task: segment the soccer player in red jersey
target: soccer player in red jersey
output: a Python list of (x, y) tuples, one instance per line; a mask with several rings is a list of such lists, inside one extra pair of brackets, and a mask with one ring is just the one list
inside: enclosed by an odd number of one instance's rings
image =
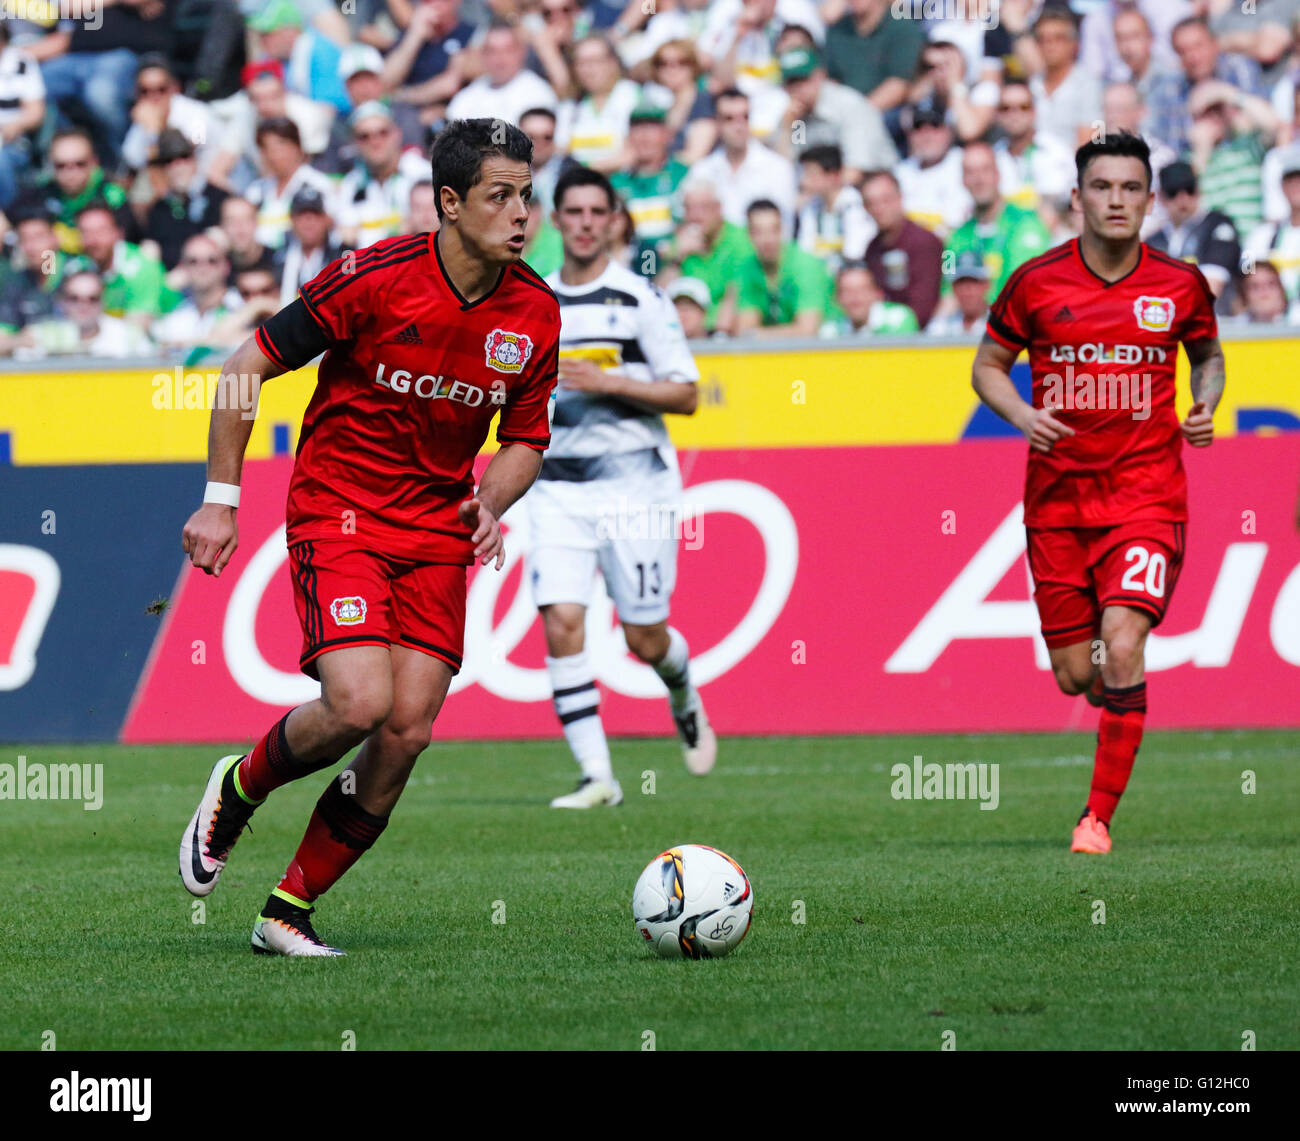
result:
[[(1138, 232), (1153, 203), (1148, 146), (1140, 137), (1121, 132), (1079, 147), (1074, 205), (1084, 216), (1081, 235), (1025, 263), (1011, 276), (993, 306), (973, 368), (973, 387), (986, 404), (1025, 434), (1030, 444), (1024, 502), (1028, 559), (1044, 636), (1057, 684), (1066, 695), (1084, 694), (1102, 708), (1090, 795), (1073, 835), (1072, 851), (1103, 853), (1110, 851), (1109, 823), (1127, 784), (1142, 737), (1146, 708), (1144, 649), (1148, 632), (1163, 619), (1182, 565), (1187, 517), (1187, 484), (1181, 458), (1182, 442), (1205, 448), (1213, 440), (1213, 413), (1223, 393), (1225, 372), (1210, 289), (1200, 270), (1142, 244)], [(1188, 354), (1193, 405), (1180, 425), (1175, 410), (1175, 370), (1180, 342)], [(1021, 399), (1009, 374), (1021, 350), (1029, 351), (1033, 403)]]
[[(388, 239), (331, 263), (223, 365), (223, 386), (295, 370), (324, 352), (314, 393), (304, 416), (285, 513), (297, 613), (303, 630), (301, 668), (322, 683), (321, 698), (290, 710), (244, 757), (225, 757), (216, 765), (180, 846), (180, 873), (191, 894), (209, 895), (253, 810), (277, 787), (337, 763), (355, 745), (362, 749), (321, 795), (297, 852), (253, 927), (253, 950), (288, 955), (341, 955), (317, 936), (311, 923), (314, 902), (374, 843), (386, 825), (462, 659), (468, 564), (505, 563), (499, 518), (535, 481), (549, 437), (548, 405), (557, 375), (560, 314), (556, 296), (520, 258), (531, 192), (531, 143), (522, 132), (497, 120), (453, 120), (436, 139), (431, 154), (439, 232)], [(239, 474), (252, 423), (231, 399), (212, 413), (206, 501), (186, 524), (182, 543), (194, 566), (218, 576), (235, 551)], [(497, 413), (499, 448), (475, 491), (471, 466)]]

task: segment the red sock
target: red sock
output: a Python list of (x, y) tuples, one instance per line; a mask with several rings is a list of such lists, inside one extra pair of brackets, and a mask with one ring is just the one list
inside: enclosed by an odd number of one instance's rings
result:
[(334, 765), (341, 757), (335, 756), (304, 762), (293, 753), (287, 741), (286, 727), (289, 714), (285, 714), (239, 763), (237, 774), (239, 788), (246, 800), (259, 803), (277, 788), (301, 777)]
[(336, 882), (376, 841), (388, 822), (388, 818), (372, 815), (360, 807), (354, 798), (342, 792), (341, 775), (333, 780), (318, 801), (299, 847), (278, 887), (282, 891), (310, 904)]
[(1127, 785), (1143, 735), (1146, 707), (1146, 684), (1145, 681), (1125, 688), (1105, 688), (1088, 808), (1104, 823), (1108, 824)]

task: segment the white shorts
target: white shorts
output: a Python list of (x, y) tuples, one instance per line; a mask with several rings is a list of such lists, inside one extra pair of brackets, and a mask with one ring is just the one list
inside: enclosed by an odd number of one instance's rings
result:
[(675, 468), (631, 481), (604, 479), (581, 482), (538, 480), (526, 495), (532, 544), (527, 563), (536, 606), (560, 603), (589, 604), (595, 571), (600, 570), (621, 622), (631, 625), (653, 625), (668, 619), (670, 597), (675, 584), (681, 499), (681, 478)]

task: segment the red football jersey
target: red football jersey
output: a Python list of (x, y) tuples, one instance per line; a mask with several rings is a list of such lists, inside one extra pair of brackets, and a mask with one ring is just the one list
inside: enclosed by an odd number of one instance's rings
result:
[(1213, 294), (1199, 269), (1141, 244), (1137, 264), (1131, 272), (1112, 284), (1097, 276), (1085, 262), (1076, 238), (1025, 263), (1010, 277), (988, 315), (987, 333), (1009, 349), (1028, 349), (1035, 408), (1056, 404), (1054, 416), (1077, 433), (1057, 442), (1050, 453), (1029, 452), (1024, 502), (1027, 527), (1097, 527), (1139, 519), (1187, 521), (1187, 496), (1180, 426), (1175, 407), (1175, 374), (1179, 344), (1217, 337)]
[(495, 287), (477, 301), (467, 302), (448, 278), (431, 234), (387, 239), (333, 262), (301, 290), (300, 298), (258, 329), (257, 342), (268, 358), (288, 369), (299, 367), (328, 345), (302, 426), (286, 508), (287, 542), (349, 536), (387, 555), (433, 562), (472, 563), (471, 531), (460, 522), (456, 509), (472, 490), (472, 466), (498, 411), (497, 441), (545, 450), (549, 443), (548, 402), (556, 381), (561, 313), (553, 292), (522, 262), (504, 269)]

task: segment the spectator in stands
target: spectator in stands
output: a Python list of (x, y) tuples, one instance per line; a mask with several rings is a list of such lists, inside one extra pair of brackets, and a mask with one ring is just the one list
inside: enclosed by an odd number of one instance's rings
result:
[(1248, 272), (1241, 275), (1239, 288), (1244, 305), (1242, 311), (1232, 320), (1253, 325), (1295, 324), (1300, 312), (1300, 306), (1290, 306), (1277, 268), (1271, 261), (1265, 260), (1253, 265)]
[(410, 192), (404, 232), (409, 234), (436, 233), (439, 227), (433, 183), (428, 178), (413, 184)]
[(956, 256), (952, 278), (952, 292), (955, 302), (954, 307), (946, 313), (936, 315), (925, 328), (926, 334), (979, 336), (984, 332), (987, 314), (990, 306), (989, 274), (983, 258), (974, 251), (967, 251)]
[(574, 69), (577, 97), (562, 104), (558, 112), (557, 145), (579, 162), (608, 174), (623, 168), (630, 160), (626, 145), (630, 113), (639, 100), (639, 86), (621, 75), (621, 63), (608, 40), (598, 34), (584, 38), (574, 46)]
[(940, 297), (942, 244), (937, 236), (906, 216), (899, 180), (889, 170), (868, 174), (863, 187), (864, 206), (879, 230), (867, 247), (865, 261), (887, 300), (907, 305), (913, 310), (921, 327), (929, 323)]
[(715, 186), (691, 175), (683, 185), (683, 224), (679, 227), (670, 254), (677, 262), (682, 275), (702, 279), (709, 288), (712, 301), (708, 316), (709, 327), (729, 334), (734, 332), (735, 311), (734, 284), (741, 267), (754, 252), (745, 230), (725, 220), (721, 199)]
[(1292, 45), (1290, 25), (1300, 13), (1296, 0), (1240, 0), (1236, 3), (1220, 1), (1209, 5), (1208, 20), (1220, 51), (1240, 54), (1254, 61), (1267, 80), (1273, 80)]
[(1198, 17), (1190, 17), (1179, 22), (1170, 36), (1180, 65), (1176, 71), (1158, 76), (1147, 95), (1150, 132), (1182, 156), (1189, 148), (1192, 119), (1188, 104), (1193, 88), (1208, 80), (1222, 80), (1246, 95), (1262, 95), (1258, 66), (1244, 56), (1221, 52), (1206, 21)]
[(784, 239), (780, 210), (773, 201), (759, 198), (747, 209), (748, 235), (754, 251), (741, 265), (737, 275), (737, 335), (790, 336), (813, 336), (831, 314), (833, 282), (821, 261)]
[(103, 310), (113, 317), (123, 317), (145, 328), (162, 313), (174, 306), (180, 297), (164, 286), (164, 273), (161, 261), (127, 240), (117, 214), (104, 203), (91, 202), (76, 216), (82, 249), (103, 282)]
[(630, 117), (628, 143), (633, 162), (628, 168), (611, 176), (611, 184), (627, 209), (634, 225), (635, 241), (631, 268), (652, 279), (657, 271), (658, 249), (659, 243), (671, 238), (681, 214), (679, 189), (688, 172), (683, 162), (669, 156), (670, 136), (666, 121), (667, 109), (653, 102), (642, 102), (634, 109)]
[[(1102, 0), (1083, 16), (1080, 31), (1080, 64), (1086, 71), (1106, 84), (1121, 81), (1140, 83), (1154, 64), (1155, 70), (1170, 71), (1177, 63), (1171, 42), (1171, 32), (1178, 22), (1192, 14), (1193, 6), (1188, 0)], [(1145, 46), (1140, 48), (1134, 41), (1140, 24)]]
[(1207, 208), (1221, 210), (1231, 218), (1238, 234), (1250, 233), (1263, 219), (1263, 190), (1261, 178), (1261, 163), (1278, 127), (1271, 107), (1265, 99), (1245, 94), (1225, 82), (1211, 79), (1199, 83), (1190, 94), (1188, 108), (1194, 120), (1189, 137), (1192, 165), (1198, 171), (1201, 194)]
[[(850, 184), (858, 185), (867, 170), (891, 167), (899, 157), (886, 129), (880, 112), (859, 93), (828, 78), (819, 56), (812, 48), (796, 47), (782, 53), (779, 59), (782, 82), (789, 100), (779, 129), (773, 139), (773, 147), (780, 155), (797, 158), (807, 146), (828, 145), (838, 147), (843, 157), (843, 175)], [(794, 142), (796, 121), (803, 123), (799, 143)]]
[(966, 81), (966, 59), (960, 48), (952, 42), (936, 41), (924, 45), (917, 62), (917, 72), (909, 89), (909, 102), (915, 103), (932, 98), (940, 101), (946, 106), (948, 119), (958, 139), (963, 142), (985, 136), (992, 123), (998, 100), (998, 86), (997, 82), (977, 83), (975, 91), (971, 91)]
[(360, 156), (358, 163), (340, 182), (337, 192), (337, 222), (340, 240), (347, 247), (361, 249), (383, 238), (394, 236), (402, 232), (412, 186), (430, 176), (429, 164), (415, 150), (403, 150), (400, 132), (387, 106), (379, 101), (361, 105), (349, 118), (352, 134)]
[(847, 12), (828, 28), (826, 35), (827, 74), (866, 96), (875, 107), (883, 112), (898, 108), (904, 103), (920, 52), (926, 41), (925, 29), (920, 21), (892, 19), (889, 0), (847, 0)]
[(316, 189), (327, 202), (332, 197), (333, 185), (328, 177), (308, 164), (296, 123), (286, 118), (264, 120), (257, 128), (256, 136), (260, 165), (265, 174), (248, 187), (244, 196), (258, 208), (258, 241), (274, 249), (282, 245), (289, 228), (290, 216), (289, 205), (297, 191), (305, 187)]
[[(714, 101), (712, 95), (699, 84), (702, 70), (694, 43), (685, 38), (668, 40), (657, 47), (651, 59), (651, 73), (654, 83), (664, 91), (668, 100), (667, 123), (671, 136), (669, 146), (670, 153), (689, 167), (712, 150), (717, 140), (717, 126), (714, 120)], [(679, 8), (662, 14), (667, 16), (684, 11)]]
[(780, 77), (774, 50), (777, 38), (786, 27), (794, 25), (807, 29), (818, 43), (824, 38), (824, 28), (813, 0), (715, 0), (710, 9), (708, 24), (699, 42), (705, 68), (712, 74), (714, 89), (737, 88), (749, 96), (751, 120), (756, 134), (765, 139), (778, 129), (785, 101), (784, 95), (774, 82)]
[[(577, 94), (574, 78), (574, 48), (577, 41), (589, 31), (590, 23), (577, 0), (541, 0), (539, 8), (540, 22), (526, 21), (522, 25), (529, 40), (530, 53), (527, 65), (542, 74), (560, 99), (571, 99)], [(582, 23), (581, 33), (578, 26), (580, 18)]]
[(234, 272), (235, 288), (241, 303), (215, 323), (208, 338), (212, 345), (239, 345), (280, 308), (280, 290), (275, 278), (270, 270), (259, 266), (255, 266)]
[(297, 189), (290, 202), (290, 230), (283, 244), (273, 254), (274, 269), (281, 282), (281, 305), (289, 305), (297, 297), (301, 287), (311, 281), (325, 266), (343, 255), (345, 247), (331, 238), (332, 221), (329, 202), (317, 187), (304, 185)]
[(1261, 181), (1264, 197), (1264, 212), (1266, 220), (1279, 221), (1289, 216), (1289, 205), (1282, 189), (1282, 172), (1300, 158), (1300, 87), (1292, 95), (1292, 121), (1280, 123), (1278, 135), (1279, 139), (1288, 138), (1292, 141), (1280, 143), (1265, 154), (1261, 168)]
[(1271, 90), (1271, 102), (1281, 125), (1279, 140), (1285, 143), (1300, 142), (1300, 98), (1300, 42), (1300, 3), (1292, 20), (1292, 47), (1289, 57), (1285, 57), (1277, 69), (1280, 74)]
[(806, 148), (799, 158), (800, 196), (796, 222), (796, 240), (801, 248), (823, 260), (829, 272), (834, 274), (844, 260), (862, 260), (876, 227), (864, 206), (862, 194), (857, 187), (846, 184), (840, 150), (831, 144)]
[(197, 346), (218, 344), (213, 338), (214, 329), (223, 318), (240, 309), (243, 303), (239, 293), (229, 285), (230, 264), (218, 243), (206, 234), (196, 234), (185, 242), (180, 263), (186, 274), (188, 283), (182, 300), (171, 312), (153, 323), (151, 332), (155, 342), (165, 350), (191, 349)]
[[(1160, 41), (1169, 45), (1167, 53), (1168, 58), (1163, 66), (1157, 65), (1153, 51), (1153, 34), (1151, 25), (1142, 11), (1136, 8), (1123, 8), (1115, 14), (1112, 27), (1115, 52), (1122, 64), (1123, 75), (1116, 74), (1109, 82), (1117, 82), (1125, 79), (1136, 87), (1145, 105), (1159, 75), (1173, 70), (1176, 60), (1167, 36)], [(1150, 131), (1152, 125), (1144, 121), (1144, 130)], [(1085, 35), (1091, 17), (1085, 17)]]
[(39, 66), (27, 51), (10, 43), (9, 20), (0, 20), (0, 210), (6, 209), (17, 197), (20, 179), (30, 170), (32, 159), (32, 142), (29, 136), (41, 126), (46, 114), (45, 87)]
[(1011, 77), (1002, 85), (996, 120), (1002, 136), (995, 145), (1002, 196), (1019, 206), (1035, 210), (1042, 198), (1055, 199), (1068, 194), (1075, 181), (1074, 152), (1052, 135), (1037, 130), (1034, 99), (1027, 81)]
[(0, 292), (0, 344), (4, 344), (30, 323), (55, 317), (57, 290), (67, 262), (67, 255), (59, 248), (53, 216), (38, 199), (29, 198), (15, 203), (7, 213), (8, 220), (16, 234), (20, 265), (6, 273)]
[(342, 46), (351, 39), (345, 27), (338, 43), (326, 32), (308, 26), (295, 0), (268, 0), (249, 20), (247, 26), (257, 37), (258, 55), (282, 62), (286, 88), (315, 101), (332, 105), (336, 111), (345, 114), (350, 110), (347, 94), (338, 70)]
[(708, 286), (697, 277), (679, 276), (671, 282), (666, 291), (668, 297), (674, 304), (683, 332), (687, 339), (702, 339), (708, 336), (707, 316), (711, 305), (711, 294)]
[[(1035, 211), (1011, 204), (1002, 197), (999, 188), (999, 175), (995, 152), (988, 143), (974, 142), (965, 146), (962, 158), (963, 182), (975, 205), (974, 215), (951, 235), (945, 250), (945, 263), (953, 263), (962, 253), (971, 253), (981, 258), (989, 273), (992, 297), (996, 298), (1015, 269), (1028, 260), (1047, 250), (1051, 245), (1049, 233)], [(940, 311), (946, 313), (955, 310), (957, 300), (952, 296), (950, 276), (945, 275), (941, 289)]]
[(555, 112), (547, 108), (531, 108), (521, 116), (519, 126), (533, 143), (532, 173), (533, 177), (533, 198), (541, 204), (544, 214), (549, 215), (553, 205), (554, 189), (560, 174), (575, 161), (559, 151), (556, 145), (556, 132), (557, 118)]
[(160, 134), (151, 163), (162, 169), (166, 190), (150, 207), (146, 216), (145, 236), (158, 244), (163, 265), (169, 272), (179, 263), (184, 243), (192, 236), (220, 223), (222, 205), (229, 196), (225, 191), (206, 182), (200, 173), (194, 143), (178, 129), (168, 127)]
[(909, 157), (894, 167), (909, 215), (920, 224), (941, 235), (948, 234), (970, 216), (972, 202), (962, 183), (961, 150), (954, 146), (953, 134), (946, 120), (946, 109), (940, 101), (930, 99), (903, 109), (902, 120), (908, 143)]
[[(339, 59), (338, 74), (345, 87), (349, 113), (367, 102), (387, 100), (388, 94), (382, 80), (383, 58), (375, 47), (365, 43), (355, 43), (344, 48)], [(425, 125), (421, 122), (418, 109), (407, 103), (398, 102), (388, 104), (401, 133), (403, 145), (423, 147), (426, 131)]]
[(542, 107), (554, 110), (558, 102), (555, 92), (546, 81), (525, 66), (526, 48), (519, 30), (511, 24), (497, 23), (489, 27), (483, 40), (482, 50), (483, 74), (461, 89), (451, 100), (447, 109), (447, 118), (500, 118), (516, 126), (524, 113), (531, 108)]
[(835, 280), (835, 301), (839, 312), (821, 325), (820, 334), (829, 337), (867, 337), (881, 335), (899, 335), (920, 332), (914, 312), (909, 307), (886, 300), (872, 273), (864, 263), (849, 262), (842, 266)]
[(1263, 223), (1248, 235), (1244, 248), (1244, 265), (1270, 260), (1278, 268), (1287, 297), (1293, 301), (1300, 299), (1300, 155), (1293, 154), (1281, 173), (1282, 188), (1289, 207), (1288, 217), (1280, 221)]
[(335, 111), (331, 106), (313, 101), (297, 93), (287, 91), (283, 81), (283, 68), (279, 61), (264, 61), (245, 66), (242, 74), (243, 90), (232, 99), (228, 122), (222, 129), (218, 149), (209, 172), (209, 180), (231, 190), (245, 189), (259, 172), (259, 145), (257, 131), (260, 123), (287, 118), (297, 127), (301, 148), (309, 155), (321, 155), (329, 146)]
[[(662, 47), (670, 43), (689, 45), (697, 75), (705, 72), (696, 53), (696, 47), (706, 30), (709, 19), (710, 0), (671, 0), (666, 4), (630, 6), (619, 22), (627, 20), (629, 14), (635, 19), (645, 14), (648, 7), (653, 12), (640, 37), (631, 36), (624, 38), (615, 34), (620, 53), (639, 79), (650, 79), (676, 91), (675, 85), (666, 81), (662, 68), (652, 62), (648, 73), (644, 66), (647, 61), (653, 61)], [(612, 31), (617, 34), (617, 25)]]
[(474, 37), (476, 28), (462, 17), (460, 0), (415, 0), (411, 7), (410, 21), (398, 45), (386, 56), (382, 78), (386, 88), (400, 101), (423, 107), (445, 104), (470, 77), (474, 54), (466, 51)]
[(164, 55), (154, 54), (142, 58), (135, 82), (136, 100), (131, 111), (131, 125), (122, 144), (123, 163), (129, 168), (138, 171), (146, 166), (163, 132), (168, 129), (179, 132), (197, 148), (206, 148), (212, 136), (211, 118), (207, 105), (180, 94), (180, 87), (170, 64)]
[(257, 208), (245, 198), (231, 195), (222, 205), (220, 215), (220, 226), (227, 243), (226, 253), (232, 267), (232, 277), (247, 269), (258, 268), (273, 271), (273, 251), (258, 240)]
[(1034, 23), (1033, 38), (1042, 59), (1042, 69), (1030, 79), (1030, 88), (1035, 98), (1038, 126), (1041, 131), (1054, 137), (1071, 152), (1088, 140), (1101, 116), (1101, 86), (1097, 77), (1078, 64), (1079, 40), (1077, 19), (1067, 6), (1053, 4), (1045, 8)]
[(1240, 249), (1238, 232), (1226, 213), (1205, 208), (1198, 192), (1197, 176), (1189, 163), (1177, 161), (1166, 165), (1159, 177), (1160, 196), (1169, 221), (1147, 240), (1151, 246), (1174, 257), (1194, 262), (1205, 276), (1215, 296), (1223, 299), (1217, 309), (1226, 311), (1228, 288), (1239, 267)]
[(75, 254), (81, 252), (80, 237), (77, 228), (77, 214), (92, 201), (104, 201), (126, 221), (126, 193), (119, 185), (108, 180), (96, 157), (89, 133), (79, 127), (54, 134), (49, 150), (49, 161), (53, 171), (53, 179), (45, 184), (42, 191), (47, 206), (56, 218), (55, 228), (65, 252)]
[(144, 357), (153, 353), (153, 346), (142, 326), (105, 313), (104, 304), (107, 287), (98, 273), (88, 269), (75, 269), (65, 276), (59, 290), (60, 316), (31, 324), (16, 337), (16, 345), (27, 357), (66, 354), (106, 358)]
[(691, 167), (691, 179), (712, 184), (721, 199), (725, 220), (734, 225), (745, 226), (748, 206), (760, 197), (775, 202), (781, 212), (786, 233), (792, 233), (794, 209), (797, 197), (797, 177), (793, 163), (753, 138), (751, 134), (749, 98), (738, 89), (730, 88), (715, 95), (715, 103), (720, 147)]
[(100, 18), (62, 21), (42, 40), (32, 47), (32, 53), (40, 62), (47, 94), (64, 116), (77, 115), (89, 117), (100, 158), (110, 170), (117, 171), (121, 147), (130, 125), (129, 110), (140, 54), (166, 51), (170, 46), (171, 7), (162, 2), (97, 6), (94, 13)]

